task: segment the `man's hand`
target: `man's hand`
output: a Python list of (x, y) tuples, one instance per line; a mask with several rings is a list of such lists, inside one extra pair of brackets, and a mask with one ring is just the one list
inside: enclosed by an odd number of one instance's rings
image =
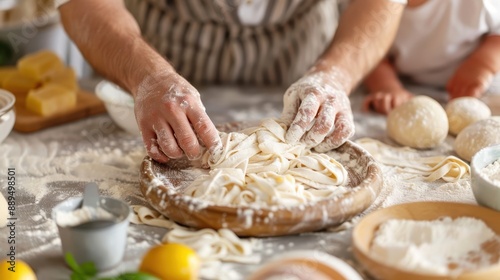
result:
[(282, 119), (289, 127), (285, 137), (287, 142), (292, 143), (303, 141), (307, 146), (314, 147), (317, 152), (325, 152), (338, 147), (354, 134), (354, 123), (348, 95), (336, 81), (339, 76), (334, 73), (324, 72), (315, 72), (305, 76), (290, 86), (284, 96), (284, 108), (282, 114)]
[(369, 94), (365, 99), (363, 103), (363, 110), (368, 111), (372, 109), (379, 113), (383, 114), (387, 114), (393, 109), (410, 100), (413, 96), (413, 94), (403, 88), (398, 90), (384, 91), (380, 91)]
[(213, 152), (221, 147), (220, 139), (217, 130), (206, 113), (197, 90), (183, 78), (175, 72), (164, 72), (146, 78), (139, 86), (136, 93), (135, 114), (145, 144), (149, 155), (157, 161), (162, 162), (181, 157), (185, 154), (191, 161), (200, 157), (204, 146)]

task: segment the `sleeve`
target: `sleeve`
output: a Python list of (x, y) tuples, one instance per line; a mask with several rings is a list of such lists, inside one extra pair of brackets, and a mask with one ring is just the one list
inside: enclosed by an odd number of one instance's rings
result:
[(500, 35), (500, 1), (498, 0), (483, 0), (486, 18), (486, 22), (488, 26), (490, 36), (491, 35)]
[(55, 0), (54, 2), (55, 8), (58, 8), (64, 4), (70, 1), (71, 0)]
[(389, 1), (397, 3), (401, 3), (402, 4), (407, 5), (408, 1), (409, 0), (389, 0)]

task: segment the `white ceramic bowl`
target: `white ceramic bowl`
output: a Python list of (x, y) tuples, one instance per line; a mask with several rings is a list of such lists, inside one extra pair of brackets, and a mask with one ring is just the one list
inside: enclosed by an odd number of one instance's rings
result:
[(101, 81), (96, 87), (96, 94), (104, 103), (108, 113), (115, 123), (124, 130), (134, 135), (141, 135), (135, 118), (134, 107), (134, 101), (132, 96), (116, 85), (108, 81)]
[(500, 159), (500, 145), (496, 145), (488, 147), (482, 149), (474, 155), (471, 161), (471, 185), (476, 201), (481, 205), (500, 211), (500, 184), (496, 185), (485, 177), (485, 175), (480, 171), (485, 167), (499, 159)]
[(11, 93), (7, 91), (0, 89), (0, 143), (9, 135), (14, 125), (15, 121), (15, 114), (14, 110), (15, 96)]

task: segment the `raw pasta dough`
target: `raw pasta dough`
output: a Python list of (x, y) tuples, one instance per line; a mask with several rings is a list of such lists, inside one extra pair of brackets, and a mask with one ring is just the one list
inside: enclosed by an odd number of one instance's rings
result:
[(488, 106), (480, 100), (476, 98), (472, 97), (461, 97), (452, 100), (447, 104), (445, 108), (449, 123), (449, 131), (452, 135), (456, 135), (469, 125), (483, 119), (485, 119), (491, 116), (491, 112)]
[(411, 173), (423, 176), (425, 180), (430, 182), (442, 179), (447, 182), (457, 182), (457, 181), (470, 173), (470, 168), (468, 164), (456, 157), (450, 156), (420, 157), (415, 150), (408, 148), (398, 148), (392, 147), (374, 139), (366, 138), (362, 138), (355, 141), (373, 155), (375, 159), (383, 164), (393, 166), (404, 168), (404, 172)]
[(202, 164), (211, 168), (209, 174), (198, 177), (183, 193), (219, 205), (260, 206), (282, 205), (291, 206), (324, 199), (346, 192), (346, 187), (339, 187), (347, 181), (347, 172), (341, 164), (326, 154), (314, 153), (302, 143), (292, 144), (286, 143), (284, 138), (287, 126), (272, 119), (265, 119), (259, 127), (250, 128), (237, 133), (221, 134), (224, 145), (224, 149), (220, 158), (217, 162), (210, 162), (208, 152), (203, 156)]
[(417, 96), (391, 111), (387, 118), (387, 131), (389, 136), (398, 143), (405, 146), (422, 149), (432, 148), (442, 143), (445, 139), (448, 133), (448, 121), (446, 113), (440, 104), (432, 98), (425, 96)]
[(490, 118), (479, 121), (467, 127), (458, 134), (454, 143), (454, 149), (459, 156), (465, 160), (470, 161), (473, 155), (481, 149), (490, 146), (497, 144), (500, 144), (500, 117), (490, 117)]

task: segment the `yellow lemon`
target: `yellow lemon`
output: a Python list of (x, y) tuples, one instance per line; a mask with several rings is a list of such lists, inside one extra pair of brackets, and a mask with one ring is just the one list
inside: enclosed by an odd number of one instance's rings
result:
[(198, 279), (198, 274), (200, 266), (200, 261), (195, 251), (183, 244), (171, 243), (157, 245), (149, 249), (144, 256), (139, 267), (139, 271), (151, 274), (163, 280), (193, 280)]
[(2, 259), (0, 262), (0, 279), (5, 280), (37, 280), (36, 276), (34, 272), (28, 264), (20, 260), (15, 260), (15, 262), (11, 262), (7, 259)]

